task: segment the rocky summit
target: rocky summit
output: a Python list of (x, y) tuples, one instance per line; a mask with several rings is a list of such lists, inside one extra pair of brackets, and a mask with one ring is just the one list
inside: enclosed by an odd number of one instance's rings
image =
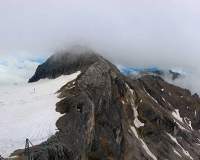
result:
[[(38, 67), (35, 74), (28, 82), (34, 82), (43, 78), (54, 78), (64, 74), (70, 74), (81, 70), (81, 74), (74, 80), (66, 84), (58, 90), (60, 100), (56, 105), (56, 111), (64, 115), (58, 119), (56, 125), (58, 129), (57, 133), (44, 142), (36, 146), (30, 148), (31, 159), (34, 160), (200, 160), (200, 97), (196, 94), (192, 95), (189, 90), (178, 87), (168, 83), (158, 76), (152, 75), (145, 75), (136, 79), (132, 79), (124, 75), (112, 64), (101, 56), (92, 53), (86, 54), (76, 54), (64, 53), (58, 56), (56, 55), (52, 56), (44, 63)], [(24, 150), (17, 150), (11, 155), (18, 159), (26, 159)]]

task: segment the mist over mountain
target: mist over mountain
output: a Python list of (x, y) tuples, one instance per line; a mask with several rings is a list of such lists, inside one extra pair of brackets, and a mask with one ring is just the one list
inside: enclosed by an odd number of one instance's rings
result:
[(200, 154), (200, 68), (199, 62), (200, 58), (200, 31), (200, 0), (169, 0), (165, 1), (155, 0), (103, 0), (99, 1), (89, 0), (13, 0), (0, 1), (0, 149), (0, 160), (4, 157), (13, 160), (156, 160), (200, 160)]
[(31, 1), (20, 0), (16, 1), (9, 0), (0, 2), (0, 17), (1, 21), (0, 32), (0, 59), (4, 59), (4, 56), (10, 55), (17, 59), (23, 55), (25, 61), (27, 57), (46, 58), (60, 49), (69, 49), (71, 46), (78, 45), (86, 46), (101, 54), (115, 64), (119, 64), (132, 67), (144, 67), (155, 66), (166, 69), (172, 68), (176, 68), (188, 71), (191, 74), (185, 82), (192, 82), (192, 85), (181, 81), (188, 89), (188, 87), (195, 91), (200, 87), (197, 80), (200, 75), (199, 60), (200, 22), (199, 18), (200, 14), (200, 4), (198, 0), (188, 1), (189, 0), (151, 1), (146, 0), (142, 1), (129, 1), (112, 0), (108, 1), (104, 0), (96, 2), (91, 0), (81, 1), (55, 1), (57, 0)]

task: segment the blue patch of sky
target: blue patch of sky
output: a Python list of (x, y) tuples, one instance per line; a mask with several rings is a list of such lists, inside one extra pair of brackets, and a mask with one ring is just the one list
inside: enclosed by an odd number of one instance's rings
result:
[(7, 66), (8, 64), (6, 61), (0, 60), (0, 65)]

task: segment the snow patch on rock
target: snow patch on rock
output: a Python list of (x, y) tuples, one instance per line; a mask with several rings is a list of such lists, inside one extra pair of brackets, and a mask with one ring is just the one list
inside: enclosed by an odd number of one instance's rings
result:
[(147, 92), (145, 88), (144, 89), (145, 93), (156, 103), (159, 104), (157, 100)]
[(181, 148), (183, 153), (188, 157), (193, 160), (193, 159), (189, 153), (189, 152), (184, 149), (178, 142), (176, 138), (171, 135), (172, 134), (167, 133), (167, 134), (173, 142), (174, 142)]
[(143, 127), (144, 125), (145, 124), (141, 122), (138, 118), (138, 113), (137, 108), (133, 107), (134, 113), (134, 118), (135, 116), (134, 123), (137, 128)]
[(183, 124), (183, 118), (181, 118), (180, 114), (178, 109), (175, 109), (172, 113), (172, 114), (174, 117), (176, 119), (182, 122)]
[(178, 155), (180, 157), (182, 157), (178, 151), (174, 148), (173, 149), (174, 153)]
[(140, 138), (139, 137), (139, 136), (137, 132), (135, 127), (133, 126), (131, 126), (131, 129), (134, 134), (137, 138), (142, 144), (142, 146), (146, 152), (153, 160), (157, 160), (156, 156), (152, 153), (144, 141)]
[(188, 125), (191, 130), (193, 130), (192, 125), (192, 123), (190, 119), (186, 117), (184, 117), (184, 122)]

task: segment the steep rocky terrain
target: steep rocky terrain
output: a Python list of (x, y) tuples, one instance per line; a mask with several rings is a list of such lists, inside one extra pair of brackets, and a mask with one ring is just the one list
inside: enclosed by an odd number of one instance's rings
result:
[[(53, 78), (63, 74), (68, 74), (79, 70), (83, 71), (76, 80), (68, 83), (58, 90), (60, 101), (56, 105), (56, 111), (64, 115), (58, 119), (56, 124), (58, 131), (55, 135), (51, 137), (45, 142), (31, 148), (32, 160), (193, 160), (200, 160), (200, 99), (197, 94), (193, 95), (187, 90), (170, 84), (166, 82), (158, 76), (148, 75), (133, 80), (122, 75), (116, 67), (102, 57), (96, 55), (90, 54), (90, 56), (83, 59), (84, 55), (79, 55), (72, 63), (68, 61), (69, 54), (64, 54), (60, 60), (56, 59), (52, 65), (52, 57), (39, 67), (30, 82), (36, 81), (44, 77)], [(12, 155), (17, 155), (19, 159), (24, 159), (24, 150), (17, 150)]]

